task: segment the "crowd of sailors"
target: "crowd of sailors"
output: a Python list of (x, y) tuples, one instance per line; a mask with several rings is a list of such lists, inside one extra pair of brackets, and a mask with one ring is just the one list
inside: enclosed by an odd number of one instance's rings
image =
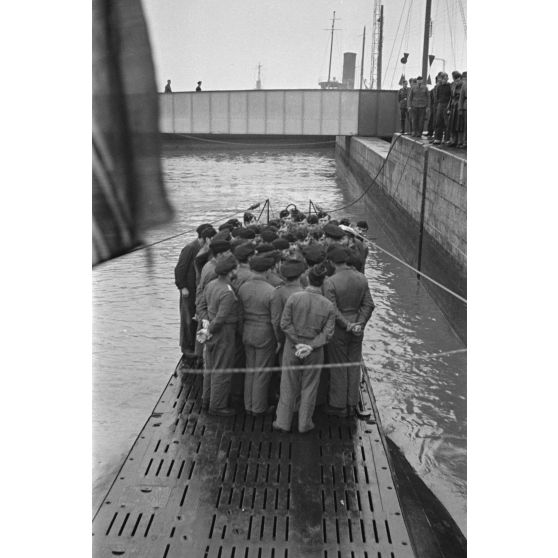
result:
[(447, 72), (438, 72), (435, 85), (430, 91), (423, 81), (422, 76), (410, 79), (408, 85), (406, 80), (402, 80), (402, 87), (399, 91), (399, 103), (401, 119), (401, 133), (419, 138), (425, 133), (430, 142), (436, 145), (444, 144), (449, 147), (466, 148), (467, 144), (467, 72), (453, 71), (451, 84)]
[(364, 271), (368, 250), (366, 239), (368, 227), (364, 220), (352, 227), (349, 219), (334, 220), (323, 211), (305, 215), (295, 207), (282, 210), (278, 218), (261, 225), (250, 211), (244, 214), (243, 222), (233, 218), (215, 229), (210, 223), (197, 227), (197, 238), (182, 249), (175, 271), (175, 283), (180, 292), (180, 303), (182, 364), (185, 369), (203, 366), (202, 408), (212, 415), (233, 416), (243, 406), (245, 413), (252, 415), (274, 415), (273, 429), (290, 432), (294, 415), (298, 413), (298, 432), (305, 433), (315, 428), (312, 418), (317, 405), (326, 413), (343, 417), (356, 415), (359, 398), (363, 331), (375, 308)]

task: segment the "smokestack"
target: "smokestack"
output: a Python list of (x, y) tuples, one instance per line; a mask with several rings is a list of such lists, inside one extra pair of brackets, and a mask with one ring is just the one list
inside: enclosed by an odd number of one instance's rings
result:
[(354, 89), (355, 77), (356, 57), (356, 53), (350, 52), (344, 52), (343, 71), (343, 75), (342, 79), (343, 87), (347, 89)]

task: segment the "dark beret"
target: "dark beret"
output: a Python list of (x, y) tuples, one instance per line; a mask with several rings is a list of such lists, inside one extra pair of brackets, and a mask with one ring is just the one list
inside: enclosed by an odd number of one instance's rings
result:
[(195, 260), (200, 269), (206, 264), (209, 259), (209, 252), (203, 252), (203, 253), (196, 255)]
[(231, 241), (231, 250), (234, 254), (236, 249), (236, 248), (245, 243), (246, 243), (246, 239), (236, 238), (235, 239)]
[(323, 231), (326, 236), (335, 239), (341, 239), (344, 235), (345, 234), (343, 230), (337, 225), (333, 224), (331, 222), (327, 224), (323, 227)]
[(281, 227), (281, 223), (280, 220), (276, 219), (272, 220), (270, 220), (268, 225), (271, 227), (273, 227), (277, 230)]
[(327, 274), (327, 270), (326, 266), (322, 263), (320, 263), (311, 267), (308, 273), (308, 277), (312, 285), (313, 284), (321, 285)]
[(265, 230), (261, 232), (261, 237), (264, 242), (269, 243), (273, 242), (274, 240), (278, 238), (278, 236), (276, 232), (272, 230), (268, 229)]
[(218, 240), (224, 240), (229, 241), (231, 237), (229, 229), (223, 229), (217, 233), (213, 239), (213, 241)]
[(210, 227), (212, 227), (212, 225), (208, 223), (204, 223), (197, 227), (196, 231), (199, 237), (200, 236), (201, 236), (202, 231), (207, 228)]
[(230, 242), (226, 240), (214, 238), (210, 243), (210, 247), (214, 255), (230, 250), (231, 246)]
[(303, 254), (305, 258), (309, 265), (314, 265), (321, 262), (325, 259), (326, 255), (325, 248), (321, 244), (316, 243), (312, 244), (309, 244), (303, 248)]
[(261, 226), (257, 224), (249, 224), (247, 228), (254, 231), (255, 234), (259, 234), (261, 230)]
[(230, 223), (224, 223), (218, 227), (218, 230), (221, 231), (225, 230), (225, 229), (230, 231), (231, 229), (232, 231), (233, 227)]
[(233, 226), (230, 228), (236, 228), (241, 227), (241, 224), (239, 220), (235, 218), (231, 218), (225, 223)]
[(266, 243), (262, 243), (256, 246), (256, 252), (259, 254), (270, 252), (274, 251), (274, 247), (272, 244)]
[(254, 239), (256, 235), (255, 231), (249, 228), (244, 228), (246, 229), (240, 229), (239, 234), (238, 232), (238, 237), (244, 239)]
[(201, 234), (201, 238), (203, 239), (210, 238), (214, 237), (217, 233), (217, 231), (212, 227), (214, 226), (209, 226), (202, 229)]
[(218, 275), (224, 275), (228, 273), (237, 267), (237, 262), (234, 256), (230, 255), (219, 260), (215, 267), (215, 273)]
[(298, 277), (305, 271), (306, 267), (305, 263), (299, 260), (288, 260), (281, 265), (280, 269), (280, 273), (287, 279), (293, 279)]
[(308, 215), (307, 222), (309, 224), (317, 224), (319, 220), (317, 215), (310, 215), (309, 217)]
[(295, 231), (295, 235), (298, 241), (299, 240), (303, 240), (307, 237), (308, 233), (308, 231), (306, 227), (300, 227)]
[(282, 209), (279, 214), (280, 218), (284, 218), (288, 216), (289, 216), (289, 211), (286, 209)]
[(236, 228), (234, 228), (231, 232), (231, 236), (234, 238), (238, 238), (240, 233), (243, 229), (242, 229), (238, 227)]
[(244, 242), (244, 243), (237, 247), (234, 251), (235, 256), (237, 257), (239, 261), (243, 262), (247, 261), (248, 258), (255, 253), (255, 249), (252, 243), (248, 242)]
[(348, 261), (349, 255), (349, 251), (344, 248), (340, 246), (336, 246), (327, 252), (328, 259), (334, 263), (344, 263)]
[(368, 225), (366, 221), (361, 220), (356, 223), (357, 228), (368, 229)]
[(267, 255), (256, 255), (251, 258), (249, 264), (251, 269), (257, 272), (264, 272), (268, 270), (274, 266), (275, 262), (274, 258), (269, 256)]
[(339, 222), (340, 225), (349, 226), (350, 226), (350, 220), (347, 218), (342, 218)]
[(359, 270), (362, 268), (362, 261), (358, 254), (357, 254), (351, 250), (349, 250), (347, 261), (348, 265), (352, 266)]
[(273, 239), (272, 245), (278, 250), (283, 250), (287, 249), (291, 246), (290, 245), (289, 241), (285, 238), (278, 238), (274, 240)]

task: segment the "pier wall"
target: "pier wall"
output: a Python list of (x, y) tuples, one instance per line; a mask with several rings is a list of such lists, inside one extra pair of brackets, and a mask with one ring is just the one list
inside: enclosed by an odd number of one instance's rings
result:
[[(336, 154), (339, 168), (354, 177), (362, 190), (367, 187), (367, 198), (381, 207), (386, 217), (385, 225), (399, 248), (401, 257), (412, 266), (419, 267), (424, 273), (466, 298), (467, 255), (467, 230), (467, 160), (412, 138), (395, 134), (392, 140), (392, 150), (387, 159), (390, 144), (377, 138), (345, 137), (337, 135)], [(446, 315), (461, 338), (466, 340), (466, 305), (427, 280), (422, 281)]]

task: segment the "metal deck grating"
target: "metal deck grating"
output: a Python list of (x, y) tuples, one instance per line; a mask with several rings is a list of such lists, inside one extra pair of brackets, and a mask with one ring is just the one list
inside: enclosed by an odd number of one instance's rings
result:
[(240, 414), (232, 418), (211, 417), (201, 411), (201, 376), (186, 375), (182, 378), (172, 378), (135, 444), (93, 522), (93, 555), (97, 558), (118, 556), (160, 558), (190, 557), (211, 558), (401, 558), (413, 556), (378, 427), (375, 421), (341, 419), (316, 413), (316, 430), (308, 434), (282, 434), (272, 431), (272, 417), (254, 417)]

